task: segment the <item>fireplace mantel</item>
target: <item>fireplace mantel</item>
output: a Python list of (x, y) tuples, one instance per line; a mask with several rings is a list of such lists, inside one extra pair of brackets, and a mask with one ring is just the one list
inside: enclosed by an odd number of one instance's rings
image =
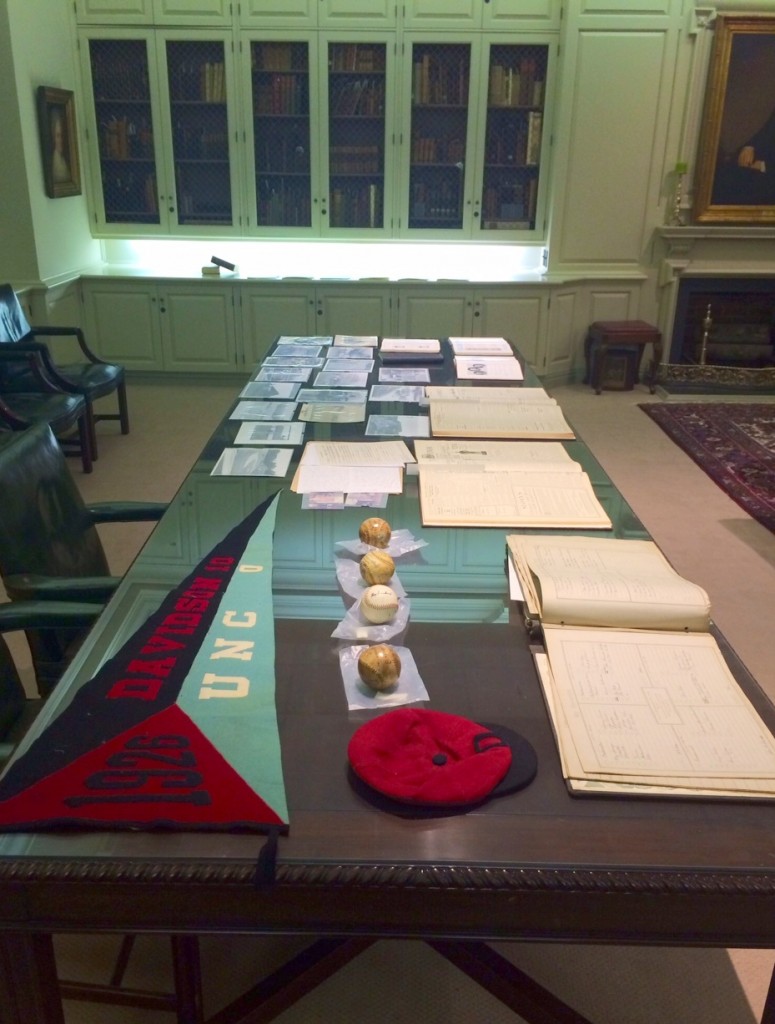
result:
[(682, 275), (723, 277), (742, 277), (775, 276), (775, 227), (717, 226), (694, 225), (657, 228), (657, 241), (659, 265), (659, 285), (663, 287), (674, 283), (676, 277)]

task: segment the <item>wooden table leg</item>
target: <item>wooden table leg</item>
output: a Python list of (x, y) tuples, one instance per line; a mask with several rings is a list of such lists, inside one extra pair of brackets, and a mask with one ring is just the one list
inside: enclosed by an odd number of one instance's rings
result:
[(584, 1017), (506, 959), (484, 942), (456, 940), (426, 940), (429, 945), (530, 1024), (591, 1024), (588, 1018)]
[(761, 1019), (761, 1024), (775, 1024), (775, 967), (774, 967)]
[(52, 937), (46, 934), (3, 931), (0, 934), (0, 1024), (65, 1024), (57, 977)]

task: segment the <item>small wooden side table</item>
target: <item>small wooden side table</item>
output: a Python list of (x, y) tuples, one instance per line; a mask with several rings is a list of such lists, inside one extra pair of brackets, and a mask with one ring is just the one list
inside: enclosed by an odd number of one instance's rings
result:
[(654, 394), (657, 373), (662, 357), (662, 334), (655, 326), (640, 320), (627, 321), (596, 321), (590, 325), (585, 341), (586, 376), (583, 383), (589, 383), (595, 390), (596, 394), (600, 394), (605, 384), (607, 363), (609, 350), (614, 349), (634, 352), (635, 357), (634, 383), (638, 378), (644, 347), (650, 343), (654, 348), (646, 379), (650, 392)]

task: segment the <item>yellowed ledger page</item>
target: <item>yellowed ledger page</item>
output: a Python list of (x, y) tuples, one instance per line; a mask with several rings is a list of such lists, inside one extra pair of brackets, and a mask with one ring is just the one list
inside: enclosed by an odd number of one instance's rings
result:
[(460, 468), (457, 472), (449, 472), (447, 468), (420, 465), (419, 485), (422, 520), (425, 525), (455, 526), (540, 527), (575, 528), (611, 528), (611, 522), (596, 497), (588, 476), (582, 472), (557, 472), (490, 470), (485, 466)]
[(775, 740), (731, 674), (713, 635), (563, 627), (546, 625), (544, 635), (550, 670), (555, 727), (568, 777), (611, 783), (674, 787), (696, 791), (775, 796)]
[(581, 465), (571, 458), (561, 443), (556, 441), (532, 441), (528, 440), (508, 441), (479, 440), (473, 441), (464, 439), (434, 440), (416, 439), (415, 444), (415, 456), (419, 465), (446, 466), (451, 472), (468, 465), (485, 464), (489, 467), (539, 469), (576, 472), (581, 472)]
[(514, 535), (507, 537), (508, 551), (518, 573), (529, 614), (543, 622), (569, 625), (670, 630), (707, 631), (710, 625), (710, 600), (705, 590), (676, 573), (654, 541), (570, 536), (528, 537)]
[(430, 401), (430, 414), (431, 430), (434, 437), (457, 437), (547, 439), (572, 439), (576, 436), (567, 423), (559, 406), (540, 402), (518, 403), (474, 401), (463, 399), (456, 401)]
[(723, 797), (768, 799), (775, 796), (770, 782), (757, 780), (751, 788), (742, 788), (743, 780), (734, 780), (731, 789), (725, 781), (705, 787), (693, 780), (691, 785), (672, 785), (664, 778), (638, 782), (615, 775), (590, 777), (585, 777), (573, 745), (568, 724), (555, 692), (555, 685), (548, 656), (542, 651), (534, 650), (533, 655), (556, 742), (563, 775), (570, 791), (577, 795), (611, 794), (623, 796), (702, 797)]
[(425, 390), (427, 398), (432, 401), (456, 401), (460, 400), (490, 403), (506, 402), (512, 404), (524, 404), (536, 402), (551, 405), (557, 405), (556, 399), (550, 397), (544, 389), (539, 387), (501, 387), (497, 386), (485, 387), (427, 385)]

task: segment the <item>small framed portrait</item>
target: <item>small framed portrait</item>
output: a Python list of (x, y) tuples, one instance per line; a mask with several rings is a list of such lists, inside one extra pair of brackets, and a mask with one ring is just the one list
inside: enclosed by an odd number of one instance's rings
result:
[(738, 16), (718, 16), (715, 25), (715, 39), (710, 65), (694, 186), (694, 221), (702, 223), (775, 224), (775, 47), (775, 16), (749, 14)]
[(42, 86), (37, 89), (38, 115), (46, 193), (51, 199), (81, 194), (81, 185), (73, 91)]

